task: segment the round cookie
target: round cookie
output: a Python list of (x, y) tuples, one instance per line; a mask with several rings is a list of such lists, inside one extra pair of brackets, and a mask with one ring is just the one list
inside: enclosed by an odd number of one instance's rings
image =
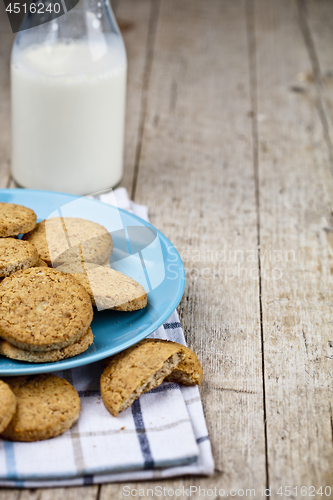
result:
[(107, 267), (90, 263), (70, 262), (57, 267), (58, 271), (71, 274), (87, 291), (94, 306), (98, 307), (99, 310), (112, 309), (122, 311), (134, 311), (146, 307), (147, 303), (147, 294), (145, 290), (141, 285), (131, 278), (119, 272)]
[(144, 340), (122, 352), (113, 356), (108, 360), (107, 365), (102, 374), (100, 381), (101, 393), (104, 405), (113, 416), (117, 416), (119, 412), (130, 406), (142, 393), (147, 392), (161, 384), (166, 376), (168, 376), (184, 357), (181, 344), (159, 339), (144, 339)]
[(5, 237), (14, 236), (31, 231), (36, 227), (36, 223), (37, 219), (34, 211), (26, 207), (19, 205), (1, 202), (0, 203), (0, 237)]
[(12, 419), (16, 409), (16, 398), (14, 394), (8, 385), (4, 381), (0, 380), (0, 434), (4, 431)]
[(64, 379), (54, 375), (48, 374), (41, 374), (43, 375), (11, 377), (6, 380), (17, 399), (17, 407), (13, 417), (6, 429), (2, 433), (2, 437), (9, 440), (30, 442), (48, 439), (60, 435), (70, 428), (78, 418), (80, 413), (80, 399), (78, 394), (74, 387)]
[(87, 350), (94, 340), (93, 334), (91, 329), (89, 326), (87, 333), (75, 343), (61, 349), (56, 349), (44, 352), (42, 351), (29, 351), (17, 348), (17, 347), (4, 340), (0, 340), (0, 354), (12, 359), (29, 362), (36, 363), (54, 362), (76, 356)]
[(27, 241), (23, 241), (19, 239), (9, 238), (0, 238), (0, 277), (5, 277), (19, 270), (26, 269), (35, 265), (38, 260), (38, 253), (35, 247)]
[(75, 218), (52, 218), (40, 222), (32, 232), (25, 234), (23, 238), (29, 241), (37, 248), (40, 258), (50, 266), (56, 267), (66, 262), (75, 260), (100, 264), (104, 263), (110, 256), (112, 252), (113, 245), (111, 236), (103, 226), (97, 223), (83, 219)]
[(48, 351), (54, 349), (60, 349), (76, 342), (86, 333), (93, 317), (93, 311), (91, 301), (86, 291), (72, 276), (61, 273), (51, 268), (32, 267), (26, 270), (17, 272), (3, 280), (0, 289), (0, 337), (19, 348), (31, 351)]

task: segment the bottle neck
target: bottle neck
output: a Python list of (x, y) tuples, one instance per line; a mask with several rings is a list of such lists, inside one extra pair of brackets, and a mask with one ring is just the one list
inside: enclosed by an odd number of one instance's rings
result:
[[(55, 11), (50, 14), (45, 13), (44, 19), (41, 23), (41, 16), (35, 13), (28, 12), (22, 24), (22, 29), (17, 38), (19, 44), (24, 39), (24, 44), (39, 43), (46, 43), (53, 44), (60, 40), (66, 41), (81, 40), (86, 39), (91, 40), (108, 35), (114, 35), (122, 41), (121, 34), (114, 16), (109, 0), (67, 0), (52, 0), (52, 6), (61, 5), (61, 15), (55, 15)], [(67, 6), (67, 12), (64, 12), (63, 6)]]
[[(102, 25), (106, 28), (102, 31), (110, 31), (116, 34), (120, 35), (119, 27), (118, 26), (111, 6), (109, 0), (79, 0), (79, 1), (73, 10), (73, 14), (80, 15), (86, 15), (91, 22), (95, 20), (95, 25), (97, 26), (96, 20), (99, 20)], [(73, 1), (71, 0), (67, 0), (68, 2)]]

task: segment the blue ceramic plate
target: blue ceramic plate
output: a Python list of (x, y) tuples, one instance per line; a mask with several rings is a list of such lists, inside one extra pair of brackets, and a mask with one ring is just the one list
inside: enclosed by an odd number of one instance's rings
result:
[(110, 259), (112, 268), (116, 269), (138, 281), (148, 292), (148, 304), (145, 309), (133, 312), (120, 312), (108, 310), (100, 311), (94, 310), (94, 318), (91, 326), (94, 334), (94, 344), (85, 352), (73, 358), (53, 363), (35, 364), (10, 360), (0, 356), (0, 376), (43, 373), (72, 368), (100, 360), (125, 349), (146, 337), (164, 323), (177, 306), (184, 292), (185, 276), (183, 264), (177, 250), (163, 234), (148, 223), (134, 215), (122, 210), (89, 198), (53, 192), (19, 189), (0, 189), (0, 201), (27, 206), (35, 211), (39, 221), (51, 216), (78, 217), (98, 222), (108, 229), (112, 236), (115, 248)]

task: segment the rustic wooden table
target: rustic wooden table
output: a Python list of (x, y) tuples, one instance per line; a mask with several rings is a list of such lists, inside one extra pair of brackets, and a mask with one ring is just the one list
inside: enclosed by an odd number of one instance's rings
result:
[[(195, 350), (203, 364), (205, 376), (201, 393), (216, 464), (215, 476), (130, 484), (133, 488), (198, 486), (225, 490), (232, 497), (250, 496), (245, 489), (255, 489), (257, 498), (263, 498), (262, 489), (271, 487), (271, 498), (287, 498), (289, 485), (292, 498), (333, 498), (333, 412), (332, 408), (333, 354), (333, 2), (329, 0), (122, 0), (113, 4), (128, 48), (129, 69), (124, 182), (135, 201), (149, 205), (151, 221), (175, 243), (185, 263), (187, 278), (185, 294), (178, 308), (189, 346)], [(0, 187), (10, 186), (10, 152), (9, 57), (13, 36), (0, 34)], [(123, 497), (123, 483), (79, 488), (39, 490), (1, 490), (0, 500), (106, 500)]]

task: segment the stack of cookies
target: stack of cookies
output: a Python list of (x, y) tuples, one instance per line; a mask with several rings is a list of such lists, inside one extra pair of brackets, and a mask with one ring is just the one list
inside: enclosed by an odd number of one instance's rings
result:
[[(93, 342), (93, 334), (90, 327), (93, 317), (93, 305), (100, 309), (113, 309), (123, 311), (133, 311), (147, 306), (147, 294), (140, 284), (129, 277), (110, 268), (109, 258), (113, 249), (112, 238), (104, 227), (96, 223), (76, 218), (54, 218), (36, 224), (36, 215), (30, 208), (0, 202), (0, 320), (0, 354), (16, 360), (36, 363), (53, 362), (77, 355), (85, 351)], [(195, 354), (188, 348), (173, 342), (156, 339), (146, 339), (105, 361), (105, 366), (100, 382), (102, 399), (106, 408), (114, 416), (128, 407), (142, 394), (156, 387), (165, 380), (188, 385), (200, 384), (202, 380), (202, 368)], [(78, 419), (80, 411), (80, 399), (75, 389), (66, 381), (54, 375), (38, 375), (27, 377), (12, 377), (0, 382), (0, 433), (3, 438), (18, 441), (35, 441), (56, 436), (64, 432)], [(23, 240), (16, 238), (24, 232)]]
[(17, 235), (23, 232), (29, 231), (36, 226), (36, 215), (31, 209), (16, 205), (4, 203), (0, 203), (0, 278), (2, 279), (19, 270), (29, 268), (38, 264), (39, 258), (36, 248), (28, 242), (16, 239)]
[(59, 272), (51, 268), (32, 268), (16, 272), (4, 280), (0, 288), (0, 333), (2, 340), (0, 344), (0, 353), (13, 359), (34, 362), (47, 362), (60, 360), (80, 353), (87, 349), (93, 341), (93, 337), (90, 327), (93, 317), (92, 303), (86, 290), (72, 277)]
[[(82, 353), (93, 343), (93, 334), (90, 327), (93, 316), (93, 305), (100, 309), (113, 309), (130, 312), (147, 306), (147, 293), (135, 280), (109, 268), (109, 258), (113, 249), (112, 237), (104, 227), (94, 222), (77, 218), (53, 218), (37, 223), (35, 213), (29, 208), (12, 204), (0, 203), (0, 277), (3, 281), (0, 288), (0, 354), (16, 360), (38, 363), (59, 361)], [(24, 232), (23, 240), (16, 238)]]

